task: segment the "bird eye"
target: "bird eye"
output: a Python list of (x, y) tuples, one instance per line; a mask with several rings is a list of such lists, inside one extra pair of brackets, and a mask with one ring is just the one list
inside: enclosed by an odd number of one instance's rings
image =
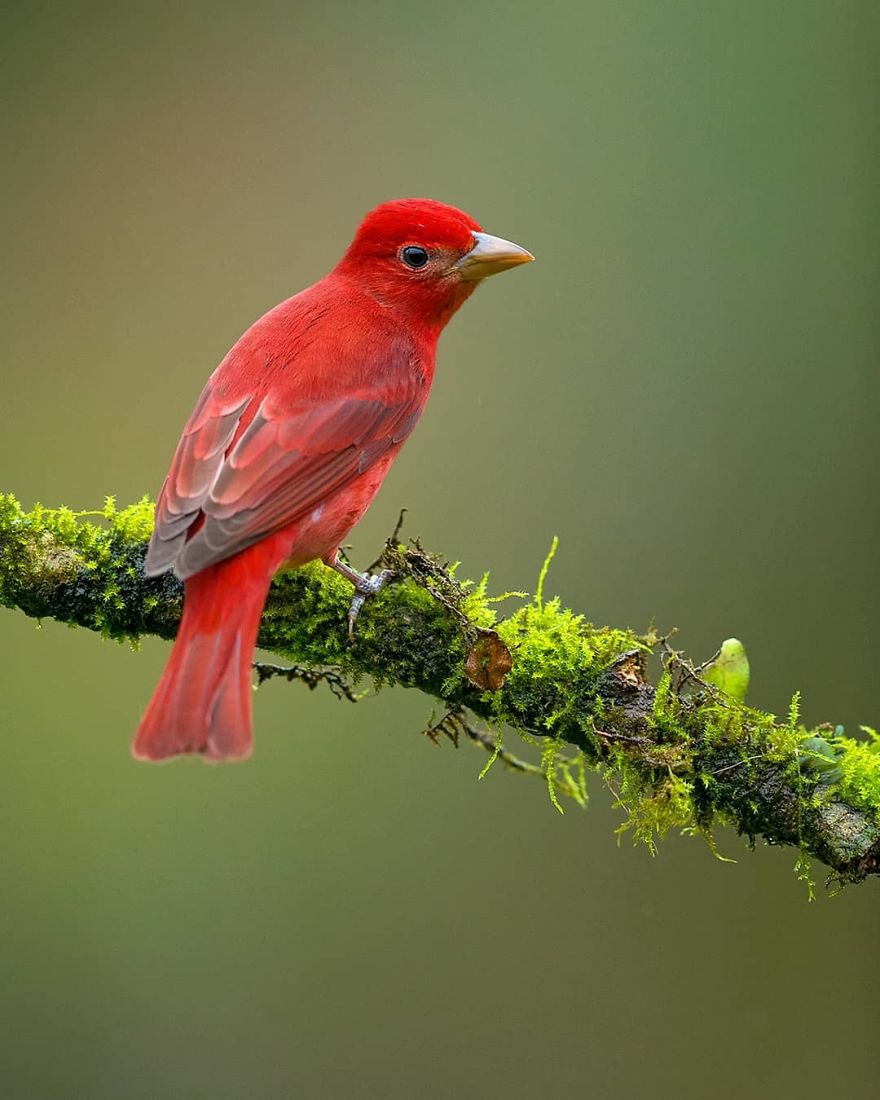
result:
[(401, 250), (400, 257), (404, 264), (412, 269), (417, 270), (424, 268), (428, 263), (430, 258), (427, 250), (419, 246), (407, 246)]

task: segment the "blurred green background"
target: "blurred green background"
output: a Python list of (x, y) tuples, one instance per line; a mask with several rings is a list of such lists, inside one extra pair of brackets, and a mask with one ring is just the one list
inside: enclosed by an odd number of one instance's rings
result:
[[(491, 566), (496, 589), (531, 587), (554, 532), (562, 541), (547, 587), (598, 622), (680, 629), (679, 642), (700, 659), (733, 633), (749, 644), (753, 702), (782, 712), (798, 687), (807, 721), (878, 722), (877, 489), (880, 11), (874, 0), (712, 3), (666, 0), (431, 5), (384, 1), (372, 4), (5, 4), (0, 20), (3, 233), (1, 486), (23, 500), (88, 508), (158, 490), (180, 428), (206, 376), (252, 319), (329, 269), (367, 208), (391, 196), (429, 195), (464, 206), (492, 232), (521, 241), (540, 262), (485, 286), (444, 335), (430, 410), (353, 540), (355, 561), (371, 560), (404, 504), (410, 531), (475, 575)], [(613, 838), (618, 817), (598, 780), (589, 811), (557, 815), (538, 783), (497, 771), (478, 785), (479, 751), (433, 747), (418, 735), (432, 708), (424, 696), (389, 690), (354, 707), (292, 685), (270, 683), (256, 697), (257, 753), (246, 767), (145, 767), (129, 760), (129, 740), (169, 649), (152, 638), (136, 653), (86, 633), (1, 612), (4, 787), (0, 813), (0, 998), (4, 1097), (634, 1097), (877, 1096), (877, 882), (808, 905), (789, 850), (748, 849), (728, 830), (717, 840), (736, 865), (717, 863), (699, 840), (670, 838), (656, 859)]]

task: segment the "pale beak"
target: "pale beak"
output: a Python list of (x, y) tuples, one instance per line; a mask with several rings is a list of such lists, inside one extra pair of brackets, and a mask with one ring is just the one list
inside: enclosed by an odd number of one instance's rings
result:
[(479, 280), (518, 265), (528, 263), (534, 260), (534, 256), (523, 248), (509, 241), (480, 232), (474, 232), (475, 246), (454, 264), (452, 270), (456, 271), (463, 280)]

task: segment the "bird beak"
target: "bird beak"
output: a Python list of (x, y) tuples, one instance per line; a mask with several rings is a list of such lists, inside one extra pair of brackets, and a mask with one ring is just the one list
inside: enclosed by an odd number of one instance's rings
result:
[(457, 272), (461, 279), (470, 281), (479, 280), (518, 265), (528, 263), (534, 260), (534, 256), (523, 248), (509, 241), (480, 232), (474, 232), (475, 246), (454, 264), (452, 270)]

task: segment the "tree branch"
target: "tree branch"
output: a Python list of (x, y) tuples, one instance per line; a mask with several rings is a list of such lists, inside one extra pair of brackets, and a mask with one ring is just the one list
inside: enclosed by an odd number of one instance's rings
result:
[[(316, 563), (278, 577), (272, 587), (260, 628), (259, 645), (302, 666), (289, 674), (314, 686), (318, 669), (331, 669), (336, 690), (366, 675), (378, 682), (417, 688), (442, 703), (446, 716), (434, 729), (456, 739), (461, 731), (513, 769), (542, 774), (555, 804), (560, 793), (585, 803), (584, 769), (600, 772), (626, 816), (622, 828), (652, 846), (670, 827), (702, 833), (710, 844), (713, 824), (730, 822), (745, 836), (796, 848), (802, 878), (810, 855), (827, 865), (836, 881), (852, 882), (880, 872), (880, 742), (846, 738), (840, 727), (805, 728), (799, 721), (796, 697), (785, 721), (745, 705), (721, 691), (660, 640), (621, 629), (595, 627), (554, 600), (543, 600), (543, 570), (537, 593), (506, 618), (498, 619), (484, 582), (476, 586), (457, 580), (453, 571), (415, 543), (403, 548), (395, 539), (388, 542), (381, 564), (397, 571), (396, 580), (364, 607), (353, 644), (345, 628), (350, 589), (340, 576)], [(145, 578), (141, 564), (153, 521), (149, 500), (118, 511), (111, 498), (100, 513), (76, 514), (66, 509), (24, 512), (13, 497), (0, 495), (0, 603), (36, 617), (76, 624), (121, 641), (151, 634), (173, 638), (182, 608), (182, 586), (174, 577)], [(540, 749), (540, 765), (524, 762), (501, 746), (501, 731), (510, 726)], [(647, 682), (647, 659), (653, 652), (663, 658), (657, 684)], [(468, 711), (497, 732), (482, 732), (466, 717)]]

